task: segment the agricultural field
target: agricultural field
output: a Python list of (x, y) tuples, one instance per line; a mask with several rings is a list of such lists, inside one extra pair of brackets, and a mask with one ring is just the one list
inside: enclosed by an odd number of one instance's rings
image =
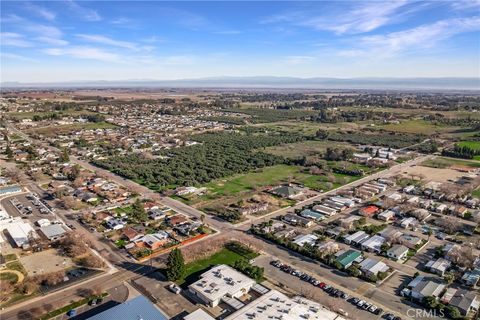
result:
[(330, 141), (326, 141), (309, 140), (301, 142), (293, 143), (277, 146), (268, 147), (261, 150), (264, 152), (283, 157), (291, 159), (299, 159), (305, 156), (309, 156), (316, 155), (324, 153), (327, 148), (332, 148), (332, 147), (344, 149), (349, 148), (354, 149), (350, 144), (341, 142), (333, 143)]
[(402, 121), (398, 124), (391, 124), (379, 125), (375, 128), (394, 132), (419, 134), (428, 135), (438, 134), (445, 133), (449, 133), (461, 129), (461, 127), (456, 126), (442, 125), (438, 125), (432, 122), (421, 120), (408, 120), (406, 121)]
[(456, 144), (459, 146), (462, 147), (467, 147), (476, 151), (480, 151), (480, 141), (462, 141)]
[(38, 134), (46, 136), (53, 136), (61, 134), (68, 134), (75, 131), (84, 130), (107, 129), (114, 129), (118, 127), (113, 124), (105, 122), (89, 122), (87, 123), (79, 123), (64, 125), (44, 127), (31, 129), (27, 131), (30, 134)]
[(266, 131), (282, 132), (286, 132), (304, 135), (305, 136), (313, 136), (319, 129), (330, 130), (344, 129), (345, 130), (357, 130), (362, 128), (367, 122), (356, 122), (328, 123), (308, 122), (286, 121), (281, 122), (267, 123), (256, 124), (247, 126), (251, 128), (262, 129)]

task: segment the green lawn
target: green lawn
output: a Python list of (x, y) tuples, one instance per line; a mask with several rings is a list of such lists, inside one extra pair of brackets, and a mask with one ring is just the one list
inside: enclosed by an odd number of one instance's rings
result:
[(251, 253), (245, 256), (242, 255), (227, 248), (224, 248), (208, 258), (192, 262), (186, 265), (186, 271), (184, 279), (177, 281), (178, 285), (185, 284), (190, 284), (198, 279), (200, 275), (210, 268), (216, 265), (223, 264), (232, 265), (234, 262), (243, 258), (251, 259), (258, 255), (255, 253)]
[(12, 283), (16, 283), (18, 280), (18, 276), (16, 274), (8, 272), (2, 272), (4, 273), (0, 273), (0, 281), (7, 281)]
[[(306, 186), (313, 189), (321, 189), (325, 190), (329, 189), (327, 177), (323, 175), (312, 175), (308, 173), (302, 172), (303, 167), (299, 166), (285, 165), (277, 165), (275, 166), (267, 167), (254, 172), (236, 175), (223, 179), (213, 181), (203, 186), (209, 188), (210, 194), (206, 197), (212, 199), (224, 196), (231, 196), (241, 192), (253, 190), (256, 188), (272, 185), (276, 185), (290, 181), (304, 184)], [(338, 179), (333, 184), (332, 189), (344, 184), (358, 179), (360, 177), (355, 177), (339, 174), (332, 174)]]
[(472, 196), (480, 199), (480, 188), (475, 190), (471, 193), (472, 195)]
[(479, 151), (480, 151), (480, 141), (462, 141), (456, 144), (461, 147), (467, 147), (474, 150)]

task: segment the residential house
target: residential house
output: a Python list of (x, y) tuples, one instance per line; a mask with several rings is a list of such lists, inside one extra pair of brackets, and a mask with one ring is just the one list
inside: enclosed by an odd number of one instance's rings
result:
[(109, 218), (111, 219), (106, 220), (106, 224), (109, 229), (115, 230), (119, 230), (123, 228), (127, 224), (124, 220), (112, 217)]
[(393, 220), (395, 217), (395, 212), (394, 212), (391, 210), (386, 210), (378, 214), (377, 218), (380, 220), (388, 222), (389, 221)]
[(185, 216), (181, 214), (177, 214), (169, 217), (167, 217), (166, 221), (170, 227), (175, 227), (182, 224), (186, 223), (189, 221)]
[(416, 218), (412, 217), (407, 217), (409, 218), (405, 218), (400, 222), (400, 226), (405, 229), (410, 229), (414, 230), (418, 225), (418, 221)]
[(359, 214), (366, 217), (371, 217), (376, 214), (379, 210), (380, 209), (376, 206), (371, 205), (366, 207), (365, 207), (358, 210)]
[(480, 280), (480, 268), (474, 268), (473, 270), (469, 270), (464, 273), (462, 277), (462, 282), (466, 285), (472, 287), (476, 287)]
[(321, 243), (317, 246), (318, 251), (323, 252), (334, 253), (338, 252), (340, 248), (338, 244), (339, 243), (337, 243), (333, 241), (329, 241)]
[(336, 209), (323, 205), (315, 205), (312, 209), (312, 210), (320, 213), (327, 216), (332, 216), (336, 214), (337, 214), (338, 211)]
[(431, 296), (437, 298), (441, 295), (446, 286), (440, 279), (432, 277), (418, 276), (410, 282), (407, 286), (410, 290), (410, 296), (415, 300), (422, 303), (423, 298)]
[(381, 248), (382, 244), (387, 240), (379, 235), (375, 235), (362, 242), (361, 245), (362, 249), (370, 252), (374, 252), (378, 254), (381, 252)]
[(344, 228), (348, 230), (350, 230), (354, 228), (357, 221), (361, 219), (361, 217), (352, 215), (345, 218), (339, 220), (339, 225)]
[(168, 242), (169, 236), (168, 232), (162, 231), (158, 231), (155, 233), (151, 234), (147, 234), (144, 236), (140, 238), (135, 241), (136, 245), (140, 247), (147, 247), (152, 250), (155, 250), (164, 245)]
[(305, 209), (300, 212), (300, 216), (318, 221), (324, 220), (326, 217), (318, 212), (307, 209)]
[(282, 217), (283, 222), (284, 221), (292, 225), (297, 226), (308, 227), (313, 226), (314, 222), (312, 220), (293, 214), (287, 214)]
[(475, 292), (467, 290), (462, 289), (458, 289), (450, 300), (449, 305), (457, 308), (463, 316), (467, 316), (470, 312), (475, 313), (479, 310), (480, 302)]
[(306, 244), (312, 245), (313, 247), (318, 239), (319, 238), (315, 235), (311, 234), (306, 234), (304, 235), (300, 235), (295, 238), (293, 242), (294, 243), (302, 247)]
[(373, 276), (377, 276), (379, 272), (387, 272), (390, 268), (383, 262), (375, 259), (369, 258), (364, 259), (359, 265), (360, 269), (363, 273), (365, 276), (369, 277)]
[(433, 273), (435, 273), (443, 277), (445, 273), (451, 265), (450, 261), (443, 258), (439, 258), (435, 260), (430, 260), (425, 266), (426, 269)]
[(402, 234), (398, 239), (399, 242), (407, 247), (411, 249), (417, 249), (422, 243), (422, 239), (418, 237), (412, 235), (406, 234)]
[(128, 241), (134, 241), (144, 236), (136, 230), (130, 227), (126, 227), (128, 228), (124, 228), (122, 234), (122, 238), (123, 238)]
[(354, 233), (345, 237), (343, 241), (347, 244), (358, 245), (362, 243), (363, 241), (367, 240), (370, 236), (364, 231), (358, 231)]
[(174, 230), (183, 235), (186, 236), (190, 235), (191, 233), (195, 231), (202, 226), (202, 223), (200, 222), (189, 222), (181, 224), (173, 228)]
[(302, 195), (303, 195), (303, 191), (298, 188), (290, 186), (280, 186), (270, 190), (270, 193), (279, 196), (283, 198), (293, 199), (297, 198)]
[(353, 264), (353, 262), (361, 262), (361, 260), (363, 260), (361, 252), (354, 250), (349, 249), (351, 250), (346, 250), (340, 251), (334, 256), (336, 256), (336, 260), (344, 270)]
[(396, 261), (398, 261), (402, 260), (406, 258), (409, 250), (406, 246), (397, 244), (397, 245), (392, 246), (387, 252), (387, 256), (392, 259)]

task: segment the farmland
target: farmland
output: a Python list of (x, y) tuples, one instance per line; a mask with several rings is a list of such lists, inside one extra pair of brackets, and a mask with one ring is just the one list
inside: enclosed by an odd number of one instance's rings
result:
[(405, 121), (402, 121), (398, 124), (392, 124), (380, 125), (376, 128), (388, 131), (407, 133), (415, 133), (427, 135), (430, 135), (438, 133), (446, 133), (454, 131), (461, 128), (460, 127), (438, 124), (422, 120), (409, 120)]

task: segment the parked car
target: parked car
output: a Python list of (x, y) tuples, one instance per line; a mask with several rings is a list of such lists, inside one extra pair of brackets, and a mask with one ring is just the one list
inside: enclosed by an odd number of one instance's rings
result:
[(176, 294), (180, 294), (182, 290), (180, 287), (173, 283), (169, 285), (168, 288), (170, 291)]
[(76, 315), (77, 313), (76, 309), (72, 309), (70, 310), (65, 314), (69, 317), (72, 317)]

